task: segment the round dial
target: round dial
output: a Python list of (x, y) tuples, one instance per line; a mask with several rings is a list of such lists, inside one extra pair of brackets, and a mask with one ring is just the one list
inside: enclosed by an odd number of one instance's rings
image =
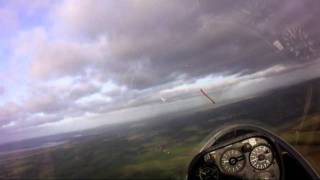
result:
[(262, 170), (267, 168), (272, 164), (273, 158), (273, 154), (270, 148), (266, 145), (258, 145), (260, 146), (256, 146), (251, 152), (249, 156), (249, 160), (251, 165), (255, 168), (259, 170)]
[(245, 157), (240, 151), (233, 149), (232, 149), (225, 151), (222, 155), (220, 160), (220, 164), (222, 168), (223, 171), (227, 174), (234, 174), (240, 171), (244, 167), (245, 163)]

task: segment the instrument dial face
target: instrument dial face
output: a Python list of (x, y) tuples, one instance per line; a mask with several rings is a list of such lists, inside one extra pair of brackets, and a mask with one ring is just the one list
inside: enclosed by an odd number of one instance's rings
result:
[(227, 174), (234, 174), (242, 170), (245, 165), (245, 157), (240, 151), (233, 149), (232, 149), (225, 151), (222, 155), (220, 160), (220, 164), (222, 168), (223, 171)]
[(266, 145), (258, 145), (260, 146), (256, 146), (251, 152), (249, 156), (249, 160), (251, 165), (256, 169), (261, 170), (263, 170), (267, 168), (272, 164), (273, 158), (273, 154), (270, 148)]

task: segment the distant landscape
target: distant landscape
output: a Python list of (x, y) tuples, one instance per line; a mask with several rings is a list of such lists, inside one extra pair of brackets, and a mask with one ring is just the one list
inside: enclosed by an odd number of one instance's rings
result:
[[(149, 179), (149, 177), (163, 179), (184, 179), (189, 162), (209, 138), (216, 129), (234, 123), (253, 123), (270, 129), (281, 136), (297, 148), (320, 173), (320, 139), (315, 138), (320, 134), (320, 79), (310, 81), (271, 91), (256, 97), (216, 108), (211, 108), (193, 113), (183, 112), (159, 116), (153, 119), (107, 126), (89, 130), (56, 135), (0, 145), (0, 179), (13, 178), (36, 178), (41, 179), (64, 178), (72, 179), (87, 178)], [(305, 105), (311, 89), (312, 87), (312, 96), (307, 114), (304, 114)]]

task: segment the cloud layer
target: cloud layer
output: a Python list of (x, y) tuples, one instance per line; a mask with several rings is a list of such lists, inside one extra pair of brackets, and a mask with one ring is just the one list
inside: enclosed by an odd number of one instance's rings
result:
[[(303, 61), (291, 58), (272, 44), (280, 38), (290, 27), (303, 26), (311, 37), (316, 37), (319, 27), (311, 26), (319, 14), (313, 3), (288, 0), (279, 1), (247, 0), (236, 2), (230, 0), (220, 1), (169, 0), (157, 1), (129, 0), (119, 1), (85, 0), (37, 1), (27, 4), (19, 0), (15, 0), (2, 5), (0, 9), (0, 25), (5, 27), (0, 33), (6, 43), (0, 44), (0, 56), (7, 60), (1, 63), (0, 74), (0, 97), (4, 97), (0, 102), (0, 126), (4, 129), (3, 134), (18, 139), (27, 136), (43, 135), (47, 132), (54, 133), (78, 129), (71, 126), (77, 121), (80, 129), (96, 126), (102, 124), (145, 118), (140, 112), (150, 111), (149, 116), (170, 111), (176, 107), (181, 110), (207, 104), (207, 100), (199, 98), (199, 88), (205, 88), (221, 102), (236, 98), (243, 98), (273, 88), (317, 76), (313, 68), (313, 74), (303, 73), (302, 68), (318, 67), (316, 59)], [(181, 103), (191, 98), (195, 98), (191, 104)], [(291, 78), (292, 74), (299, 75), (299, 78)], [(260, 83), (267, 85), (255, 88)], [(126, 116), (119, 115), (126, 112)], [(105, 121), (100, 119), (110, 119)]]

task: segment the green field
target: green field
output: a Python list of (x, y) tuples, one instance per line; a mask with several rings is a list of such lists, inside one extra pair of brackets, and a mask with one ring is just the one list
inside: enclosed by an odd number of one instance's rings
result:
[[(200, 149), (210, 133), (210, 128), (205, 129), (198, 126), (192, 126), (181, 129), (178, 134), (173, 132), (169, 133), (166, 129), (157, 133), (152, 132), (148, 133), (135, 132), (131, 132), (126, 136), (109, 139), (103, 135), (95, 137), (93, 140), (70, 142), (56, 147), (39, 150), (28, 151), (23, 153), (19, 153), (3, 156), (2, 155), (0, 169), (1, 178), (11, 177), (12, 178), (21, 178), (30, 177), (42, 179), (59, 178), (71, 178), (75, 179), (82, 178), (91, 178), (95, 179), (100, 178), (114, 178), (127, 179), (139, 177), (139, 179), (148, 179), (151, 177), (161, 179), (184, 179), (185, 177), (188, 164), (196, 153)], [(305, 120), (305, 126), (303, 132), (300, 132), (298, 143), (295, 127), (285, 132), (282, 131), (281, 136), (296, 147), (316, 167), (319, 167), (320, 157), (319, 139), (312, 137), (319, 134), (307, 129), (307, 126), (313, 127), (320, 122), (320, 114), (316, 114), (309, 117)], [(179, 134), (184, 132), (183, 137)], [(315, 140), (309, 143), (310, 139)], [(301, 124), (298, 123), (296, 129)], [(303, 141), (308, 139), (308, 142)]]

